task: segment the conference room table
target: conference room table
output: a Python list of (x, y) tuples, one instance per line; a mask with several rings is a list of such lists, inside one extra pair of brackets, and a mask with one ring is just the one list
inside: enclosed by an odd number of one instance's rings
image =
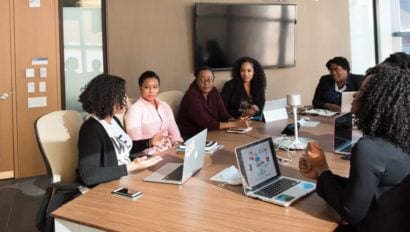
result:
[[(178, 153), (173, 148), (162, 153), (164, 160), (155, 166), (145, 170), (131, 174), (120, 179), (98, 185), (86, 193), (64, 205), (52, 213), (56, 220), (56, 231), (209, 231), (304, 231), (333, 231), (341, 220), (337, 213), (320, 198), (315, 192), (301, 199), (288, 207), (284, 207), (247, 197), (243, 193), (242, 186), (236, 186), (210, 180), (210, 178), (222, 170), (233, 165), (237, 166), (234, 151), (235, 147), (269, 136), (278, 137), (281, 131), (291, 120), (282, 120), (269, 123), (256, 122), (252, 123), (253, 130), (243, 134), (235, 134), (222, 131), (209, 131), (207, 140), (214, 140), (225, 146), (221, 149), (216, 151), (212, 154), (206, 154), (204, 167), (184, 184), (180, 185), (146, 182), (142, 179), (167, 162), (182, 162), (183, 155)], [(332, 153), (332, 139), (333, 117), (311, 117), (311, 120), (317, 120), (321, 123), (315, 127), (300, 127), (300, 136), (318, 140), (324, 150), (330, 167), (333, 172), (346, 177), (349, 171), (349, 162)], [(298, 161), (304, 151), (286, 151), (278, 150), (275, 155), (291, 159), (290, 164), (280, 164), (282, 175), (308, 180), (299, 173), (298, 166)], [(122, 187), (143, 191), (143, 195), (135, 201), (111, 194), (112, 190)]]

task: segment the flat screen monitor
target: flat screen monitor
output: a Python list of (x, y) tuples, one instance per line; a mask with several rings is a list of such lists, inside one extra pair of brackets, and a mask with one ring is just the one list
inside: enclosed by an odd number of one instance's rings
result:
[(197, 3), (195, 6), (194, 52), (195, 62), (195, 67), (207, 65), (215, 69), (225, 70), (231, 68), (236, 59), (244, 56), (248, 56), (257, 60), (265, 67), (284, 67), (295, 66), (295, 44), (296, 22), (296, 4), (227, 4)]

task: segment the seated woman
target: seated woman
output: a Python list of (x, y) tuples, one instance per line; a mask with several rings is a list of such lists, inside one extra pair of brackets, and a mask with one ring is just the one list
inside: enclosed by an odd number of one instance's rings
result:
[(206, 66), (202, 66), (195, 71), (195, 80), (191, 83), (189, 88), (186, 92), (182, 99), (177, 118), (177, 123), (184, 138), (188, 138), (206, 128), (210, 130), (227, 129), (236, 127), (237, 128), (241, 128), (248, 127), (249, 123), (249, 118), (242, 118), (235, 120), (227, 113), (222, 100), (217, 90), (213, 85), (214, 79), (214, 74), (211, 68)]
[(341, 93), (345, 91), (357, 91), (360, 87), (362, 79), (362, 75), (355, 75), (350, 73), (350, 67), (349, 63), (346, 58), (342, 57), (335, 57), (329, 60), (326, 64), (326, 66), (329, 71), (330, 75), (325, 75), (321, 77), (318, 85), (317, 85), (312, 103), (315, 108), (326, 109), (337, 112), (340, 112), (341, 108)]
[(150, 138), (154, 136), (158, 133), (162, 133), (166, 139), (164, 143), (161, 146), (147, 149), (144, 152), (148, 154), (153, 154), (157, 151), (161, 151), (170, 148), (173, 144), (184, 141), (182, 140), (179, 130), (174, 118), (173, 113), (169, 105), (165, 102), (157, 98), (158, 92), (159, 92), (160, 80), (159, 76), (154, 71), (146, 71), (141, 74), (138, 81), (141, 95), (139, 99), (129, 108), (125, 116), (125, 125), (128, 135), (134, 140), (140, 140)]
[(225, 106), (229, 114), (234, 117), (237, 118), (241, 116), (254, 116), (262, 113), (265, 101), (266, 77), (263, 69), (259, 62), (252, 58), (248, 57), (242, 57), (235, 62), (232, 69), (232, 79), (224, 84), (221, 94)]
[(85, 112), (89, 113), (90, 117), (84, 122), (80, 129), (78, 144), (79, 156), (77, 172), (80, 182), (89, 187), (105, 182), (117, 179), (130, 173), (136, 170), (147, 168), (161, 161), (162, 157), (154, 157), (149, 159), (142, 157), (132, 160), (129, 153), (139, 152), (153, 145), (159, 145), (163, 143), (164, 137), (160, 133), (149, 139), (134, 141), (125, 133), (119, 121), (113, 114), (122, 113), (126, 107), (125, 80), (116, 76), (105, 74), (101, 74), (90, 81), (81, 94), (79, 99)]
[[(409, 206), (410, 200), (407, 195), (395, 195), (396, 190), (410, 174), (410, 141), (409, 137), (410, 131), (410, 73), (409, 66), (404, 68), (382, 64), (378, 66), (373, 74), (365, 78), (352, 104), (352, 112), (358, 116), (358, 127), (363, 133), (364, 137), (359, 140), (352, 149), (349, 178), (345, 178), (334, 174), (330, 171), (323, 151), (316, 142), (312, 141), (308, 144), (305, 156), (299, 160), (299, 167), (302, 174), (317, 180), (317, 194), (336, 210), (343, 219), (350, 224), (342, 227), (362, 231), (409, 231)], [(407, 200), (407, 205), (402, 205), (403, 200)], [(408, 207), (403, 212), (403, 207)]]

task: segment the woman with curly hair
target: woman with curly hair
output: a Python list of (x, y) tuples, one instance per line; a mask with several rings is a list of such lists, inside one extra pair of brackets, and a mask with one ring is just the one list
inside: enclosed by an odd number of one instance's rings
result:
[(232, 79), (224, 84), (221, 94), (225, 107), (230, 115), (235, 118), (243, 116), (254, 116), (262, 113), (265, 101), (266, 79), (264, 71), (259, 62), (252, 58), (248, 57), (243, 57), (234, 62), (232, 70)]
[(82, 104), (83, 109), (91, 115), (82, 125), (80, 129), (78, 144), (79, 156), (77, 172), (80, 182), (87, 186), (94, 186), (98, 184), (120, 178), (136, 170), (147, 168), (161, 161), (162, 157), (155, 157), (148, 159), (144, 157), (137, 158), (133, 160), (130, 154), (141, 151), (153, 145), (157, 145), (162, 144), (164, 139), (162, 134), (157, 134), (153, 138), (137, 141), (131, 140), (122, 127), (120, 121), (113, 115), (123, 112), (126, 108), (127, 97), (125, 91), (125, 80), (119, 77), (107, 74), (101, 74), (90, 81), (81, 94), (79, 100)]
[(353, 146), (350, 163), (350, 173), (348, 178), (337, 176), (330, 171), (323, 151), (317, 142), (310, 141), (304, 157), (300, 159), (299, 166), (301, 173), (306, 176), (317, 179), (317, 194), (330, 204), (349, 225), (339, 226), (340, 231), (354, 230), (361, 231), (410, 231), (410, 223), (408, 219), (410, 215), (410, 200), (408, 193), (410, 181), (410, 70), (408, 65), (399, 66), (386, 63), (379, 65), (373, 74), (366, 77), (352, 104), (352, 112), (358, 116), (358, 128), (362, 131), (364, 136)]

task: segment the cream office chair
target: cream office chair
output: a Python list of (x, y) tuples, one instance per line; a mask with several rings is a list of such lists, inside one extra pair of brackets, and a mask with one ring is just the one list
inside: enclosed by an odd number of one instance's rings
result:
[(41, 205), (38, 209), (35, 221), (37, 228), (41, 231), (54, 231), (54, 221), (51, 212), (82, 193), (85, 193), (88, 189), (81, 186), (76, 182), (77, 176), (75, 171), (77, 166), (78, 158), (78, 150), (77, 146), (79, 131), (83, 121), (83, 117), (79, 112), (70, 110), (64, 111), (57, 111), (49, 113), (41, 117), (36, 121), (35, 126), (36, 135), (39, 147), (44, 160), (48, 175), (51, 177), (51, 184), (47, 189)]
[(44, 160), (48, 175), (52, 178), (52, 183), (63, 182), (75, 182), (77, 176), (75, 172), (78, 160), (78, 150), (77, 146), (79, 130), (83, 122), (83, 118), (79, 112), (70, 110), (66, 110), (64, 111), (57, 111), (49, 113), (39, 118), (36, 122), (35, 127), (37, 139)]
[(183, 92), (179, 91), (167, 91), (159, 94), (158, 97), (159, 99), (168, 103), (172, 110), (175, 117), (178, 112), (180, 103), (184, 94)]
[(224, 85), (226, 81), (230, 80), (232, 78), (228, 77), (215, 77), (214, 81), (214, 85), (217, 89), (219, 93), (221, 92)]

